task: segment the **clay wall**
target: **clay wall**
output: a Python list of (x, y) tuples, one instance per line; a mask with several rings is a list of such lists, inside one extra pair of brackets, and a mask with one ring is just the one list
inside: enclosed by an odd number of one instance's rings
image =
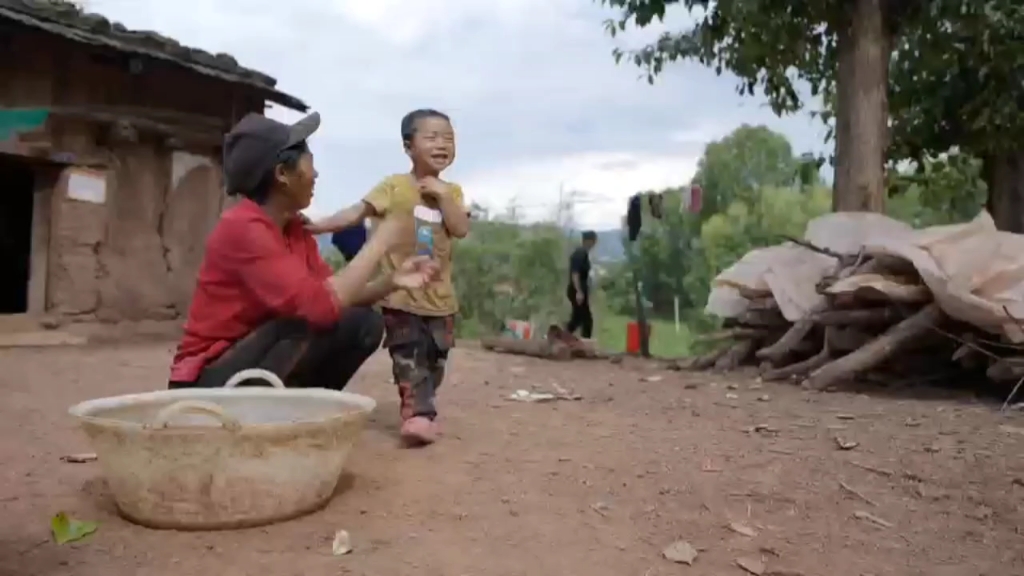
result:
[[(223, 207), (218, 148), (214, 145), (170, 145), (167, 137), (139, 130), (134, 142), (108, 138), (111, 127), (88, 119), (49, 117), (44, 130), (50, 148), (67, 164), (47, 164), (38, 170), (34, 220), (30, 312), (45, 312), (73, 320), (129, 320), (178, 318), (186, 312), (206, 238)], [(38, 33), (5, 37), (0, 53), (17, 54), (19, 58), (0, 58), (0, 108), (115, 106), (164, 109), (222, 119), (229, 125), (246, 113), (263, 110), (263, 99), (228, 83), (169, 65), (145, 61), (143, 70), (133, 74), (125, 56)], [(105, 181), (104, 193), (83, 200), (78, 190), (81, 177)]]

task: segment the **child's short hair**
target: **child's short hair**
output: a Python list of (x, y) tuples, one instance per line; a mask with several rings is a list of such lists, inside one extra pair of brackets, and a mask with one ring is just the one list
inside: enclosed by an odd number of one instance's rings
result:
[(418, 109), (408, 113), (401, 119), (401, 135), (403, 143), (407, 143), (412, 139), (415, 134), (417, 121), (426, 118), (440, 118), (446, 121), (450, 122), (450, 117), (446, 114), (434, 109), (425, 108), (427, 109)]

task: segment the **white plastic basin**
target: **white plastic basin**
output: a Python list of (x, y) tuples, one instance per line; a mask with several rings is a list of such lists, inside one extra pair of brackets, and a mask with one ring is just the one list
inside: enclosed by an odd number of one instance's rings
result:
[[(287, 389), (270, 373), (258, 370), (240, 372), (225, 388), (171, 390), (90, 400), (69, 408), (91, 440), (119, 512), (129, 520), (147, 527), (200, 530), (250, 527), (286, 520), (317, 510), (327, 504), (334, 493), (347, 458), (376, 402), (362, 395), (323, 389)], [(258, 376), (272, 381), (276, 387), (233, 387), (241, 380)]]

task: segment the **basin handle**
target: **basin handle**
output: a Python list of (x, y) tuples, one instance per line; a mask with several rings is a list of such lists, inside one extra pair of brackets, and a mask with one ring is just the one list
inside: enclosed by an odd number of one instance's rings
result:
[(179, 414), (187, 413), (208, 415), (216, 419), (227, 431), (237, 431), (241, 429), (241, 423), (235, 418), (229, 415), (218, 404), (196, 400), (183, 400), (162, 408), (147, 427), (155, 429), (164, 429), (169, 427), (171, 418)]
[(243, 381), (251, 379), (261, 379), (267, 382), (274, 388), (285, 388), (283, 381), (274, 373), (264, 369), (258, 368), (250, 368), (235, 373), (224, 385), (225, 388), (233, 388)]

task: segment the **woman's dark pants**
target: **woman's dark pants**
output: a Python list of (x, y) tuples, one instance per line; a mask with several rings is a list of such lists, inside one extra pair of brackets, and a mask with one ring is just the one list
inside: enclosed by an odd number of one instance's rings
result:
[[(221, 388), (236, 372), (251, 368), (261, 368), (278, 375), (288, 387), (310, 387), (342, 390), (361, 366), (380, 346), (384, 331), (384, 323), (379, 313), (369, 308), (357, 307), (344, 310), (335, 324), (327, 329), (314, 330), (305, 321), (292, 318), (279, 318), (267, 322), (240, 340), (207, 366), (195, 382), (170, 382), (170, 388)], [(240, 385), (268, 385), (261, 381), (251, 380)]]

